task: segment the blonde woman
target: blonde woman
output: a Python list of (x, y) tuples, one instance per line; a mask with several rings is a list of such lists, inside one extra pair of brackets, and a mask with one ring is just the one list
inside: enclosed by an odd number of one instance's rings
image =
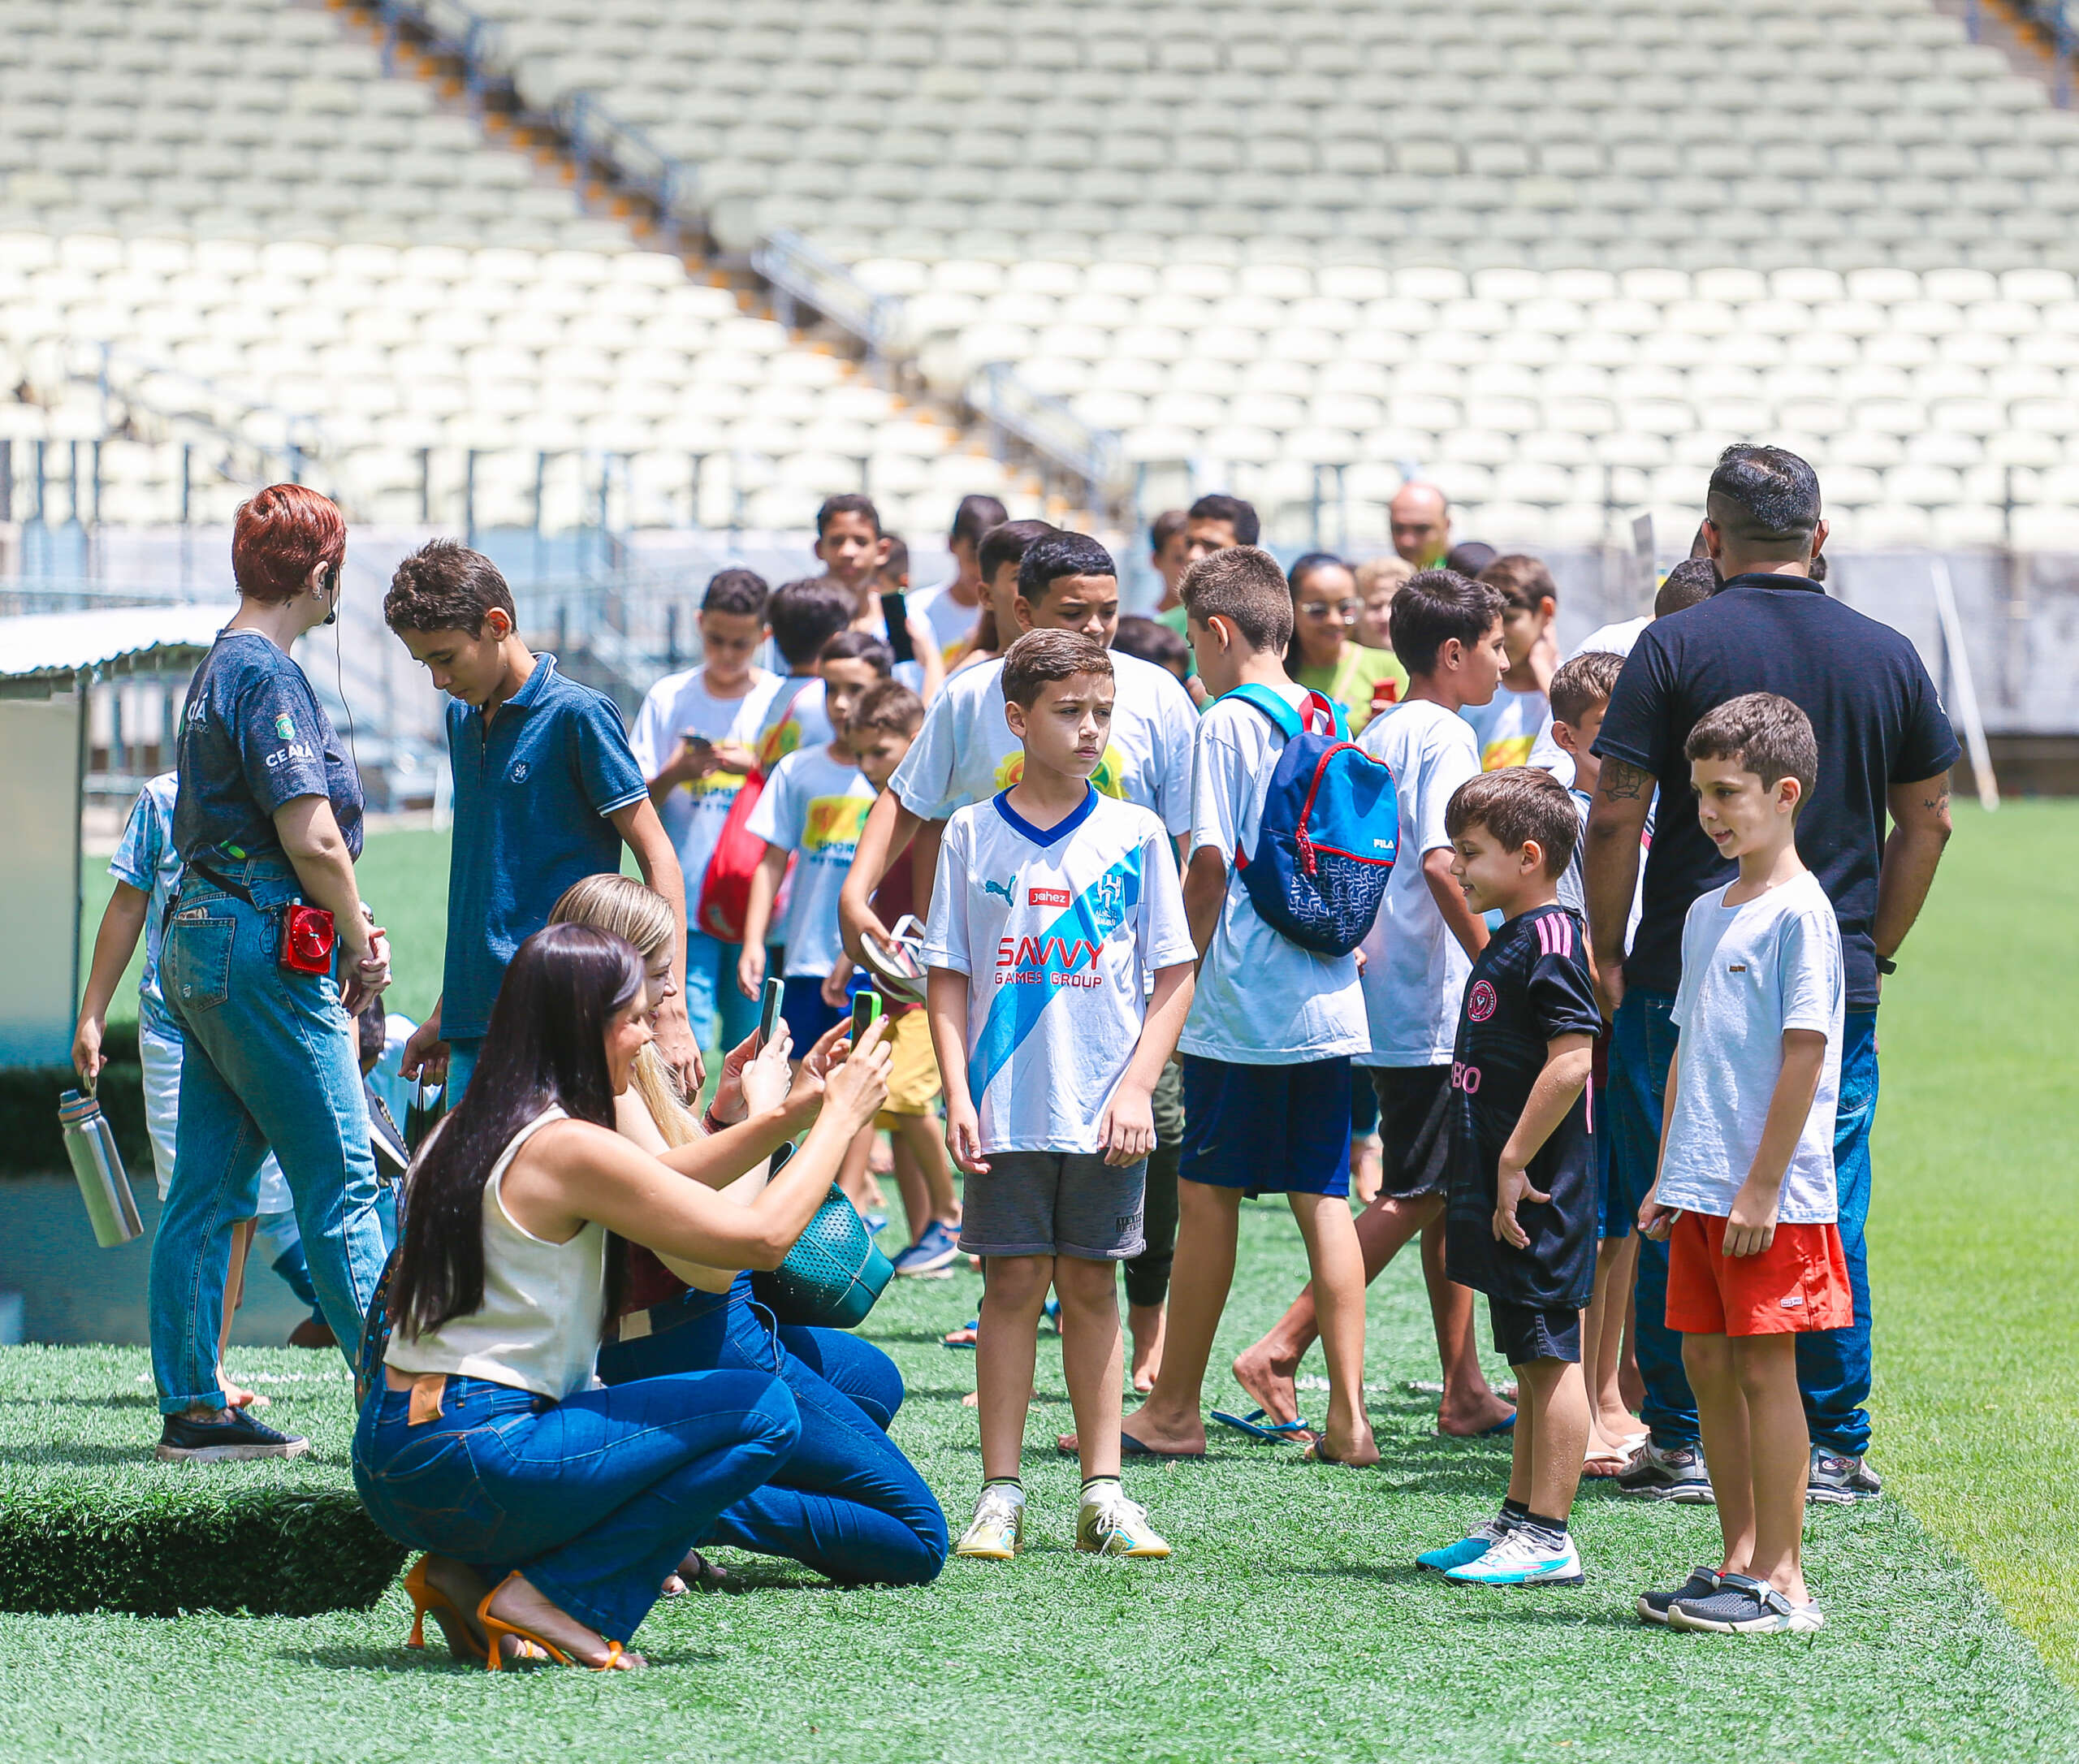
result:
[[(919, 1474), (887, 1434), (905, 1392), (894, 1363), (877, 1347), (843, 1330), (780, 1325), (750, 1295), (748, 1273), (681, 1260), (624, 1243), (620, 1315), (609, 1324), (597, 1363), (607, 1385), (694, 1371), (755, 1371), (776, 1374), (794, 1394), (802, 1427), (793, 1455), (766, 1485), (724, 1511), (697, 1543), (728, 1545), (800, 1561), (837, 1580), (920, 1585), (936, 1577), (948, 1550), (944, 1512)], [(556, 902), (550, 922), (585, 924), (625, 938), (647, 964), (653, 992), (668, 987), (675, 922), (663, 899), (633, 878), (600, 874), (575, 884)], [(628, 1090), (616, 1100), (616, 1126), (625, 1137), (657, 1154), (701, 1138), (703, 1129), (678, 1096), (669, 1070), (651, 1047), (637, 1054)], [(755, 1035), (728, 1054), (705, 1131), (727, 1127), (744, 1118), (742, 1068), (758, 1050)], [(761, 1159), (749, 1171), (721, 1167), (694, 1173), (729, 1199), (749, 1205), (767, 1182), (767, 1163)]]

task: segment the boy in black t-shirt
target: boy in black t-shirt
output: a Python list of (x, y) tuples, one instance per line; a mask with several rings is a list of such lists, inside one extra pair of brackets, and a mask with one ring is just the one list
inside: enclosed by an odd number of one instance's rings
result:
[(1450, 1280), (1488, 1294), (1496, 1347), (1515, 1369), (1521, 1392), (1509, 1490), (1499, 1513), (1459, 1541), (1417, 1559), (1454, 1581), (1502, 1585), (1580, 1585), (1583, 1567), (1567, 1525), (1585, 1455), (1591, 1417), (1581, 1363), (1580, 1314), (1593, 1294), (1599, 1198), (1586, 1087), (1600, 1021), (1579, 917), (1556, 901), (1577, 837), (1578, 819), (1567, 790), (1546, 773), (1519, 766), (1483, 774), (1459, 786), (1445, 816), (1454, 852), (1450, 869), (1476, 914), (1498, 910), (1506, 919), (1474, 962), (1461, 1007), (1452, 1065), (1446, 1268)]

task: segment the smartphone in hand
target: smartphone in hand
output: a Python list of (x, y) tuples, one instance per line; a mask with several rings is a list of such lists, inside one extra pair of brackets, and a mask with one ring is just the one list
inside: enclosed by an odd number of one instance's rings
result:
[(761, 1051), (772, 1044), (780, 1022), (782, 1001), (784, 996), (784, 981), (779, 977), (769, 976), (763, 981), (759, 1027), (759, 1048)]
[(907, 619), (906, 593), (897, 590), (880, 595), (886, 638), (896, 663), (913, 662), (916, 657)]
[(878, 992), (870, 988), (854, 995), (852, 1006), (850, 1035), (854, 1047), (869, 1029), (883, 1014), (883, 1002)]

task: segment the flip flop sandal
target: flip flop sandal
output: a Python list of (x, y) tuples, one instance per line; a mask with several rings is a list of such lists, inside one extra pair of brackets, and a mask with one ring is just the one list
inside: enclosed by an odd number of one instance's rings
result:
[[(941, 1338), (941, 1346), (955, 1351), (974, 1351), (977, 1345), (976, 1340), (956, 1341), (948, 1338)], [(953, 1334), (966, 1333), (971, 1335), (979, 1330), (979, 1317), (970, 1320), (963, 1327), (963, 1331), (949, 1332)]]
[(1467, 1440), (1513, 1435), (1517, 1422), (1517, 1412), (1513, 1412), (1502, 1420), (1470, 1435), (1446, 1433), (1440, 1426), (1435, 1429), (1435, 1437), (1459, 1440)]
[(1301, 1416), (1290, 1422), (1277, 1422), (1268, 1420), (1268, 1412), (1260, 1407), (1244, 1416), (1218, 1410), (1210, 1412), (1211, 1420), (1264, 1442), (1307, 1444), (1314, 1437), (1314, 1432)]

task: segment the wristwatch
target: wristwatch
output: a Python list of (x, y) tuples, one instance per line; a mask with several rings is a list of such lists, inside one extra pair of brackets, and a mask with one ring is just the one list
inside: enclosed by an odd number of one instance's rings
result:
[(1894, 960), (1880, 954), (1874, 957), (1876, 967), (1881, 975), (1889, 975), (1897, 972), (1897, 962)]

